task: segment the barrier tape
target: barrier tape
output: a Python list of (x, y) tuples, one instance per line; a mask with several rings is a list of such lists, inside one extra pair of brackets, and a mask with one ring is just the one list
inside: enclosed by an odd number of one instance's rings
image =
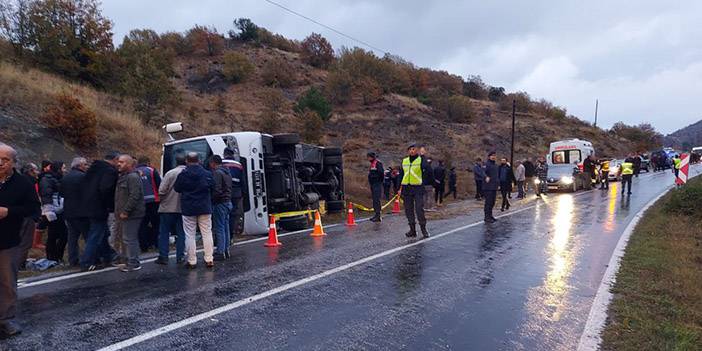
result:
[[(369, 212), (373, 212), (374, 210), (373, 208), (369, 208), (365, 206), (355, 203), (353, 203), (353, 206), (358, 209), (362, 211)], [(393, 203), (399, 196), (399, 194), (397, 194), (391, 198), (385, 205), (381, 206), (381, 210), (383, 210)]]
[(270, 214), (277, 220), (283, 218), (305, 215), (311, 216), (313, 213), (317, 211), (318, 210), (303, 210), (299, 211), (295, 211), (280, 213), (274, 214)]

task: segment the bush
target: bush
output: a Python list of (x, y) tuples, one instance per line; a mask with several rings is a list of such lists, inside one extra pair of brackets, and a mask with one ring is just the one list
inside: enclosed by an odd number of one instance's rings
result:
[(77, 99), (67, 94), (63, 93), (54, 97), (54, 105), (50, 107), (44, 119), (50, 129), (61, 134), (63, 138), (73, 145), (81, 149), (91, 149), (95, 147), (97, 142), (97, 119), (95, 113), (86, 107)]
[(258, 42), (265, 45), (285, 51), (298, 53), (301, 52), (301, 45), (299, 41), (288, 39), (281, 35), (273, 33), (268, 30), (264, 28), (258, 27)]
[(320, 68), (326, 68), (330, 65), (334, 58), (334, 52), (330, 43), (323, 37), (319, 34), (313, 33), (301, 42), (302, 56), (303, 61), (312, 66)]
[(273, 133), (280, 132), (282, 113), (285, 107), (286, 100), (280, 89), (271, 89), (273, 88), (265, 90), (262, 98), (262, 102), (264, 107), (259, 117), (259, 128), (266, 133)]
[(223, 60), (223, 73), (226, 79), (234, 83), (239, 83), (245, 81), (254, 71), (255, 67), (245, 55), (235, 52), (230, 51), (230, 52), (225, 53)]
[(699, 180), (691, 181), (685, 186), (672, 192), (672, 195), (664, 205), (664, 209), (666, 213), (693, 217), (697, 219), (702, 219), (702, 211), (700, 211), (699, 205), (702, 201), (702, 184)]
[(305, 110), (297, 114), (298, 121), (300, 126), (299, 133), (304, 142), (314, 144), (319, 144), (323, 133), (324, 122), (317, 113), (309, 110)]
[(295, 80), (295, 71), (291, 65), (284, 59), (275, 57), (277, 58), (270, 60), (263, 65), (261, 72), (261, 76), (265, 85), (271, 86), (273, 87), (288, 88), (292, 86)]
[(181, 33), (175, 32), (167, 32), (160, 35), (159, 44), (163, 49), (170, 50), (174, 54), (179, 56), (191, 53), (191, 48), (188, 43), (186, 39)]
[(368, 105), (377, 102), (381, 99), (383, 95), (383, 91), (379, 84), (374, 80), (368, 77), (364, 77), (357, 82), (357, 88), (360, 92), (363, 100), (363, 105)]
[(209, 28), (205, 26), (199, 26), (197, 25), (186, 33), (186, 38), (191, 52), (195, 54), (213, 56), (220, 54), (224, 47), (224, 39), (221, 34), (219, 34), (215, 28)]
[(499, 109), (506, 111), (512, 111), (512, 106), (514, 100), (516, 104), (516, 111), (524, 113), (529, 112), (531, 107), (531, 99), (529, 95), (525, 92), (517, 92), (515, 93), (511, 93), (506, 95), (500, 100), (499, 105)]
[(322, 93), (316, 87), (310, 87), (304, 94), (299, 97), (295, 108), (295, 112), (302, 113), (307, 110), (311, 110), (318, 114), (320, 118), (324, 121), (328, 120), (331, 116), (332, 107)]
[(489, 90), (487, 86), (482, 80), (480, 76), (469, 76), (463, 84), (463, 95), (467, 96), (474, 99), (484, 100), (488, 98)]
[(350, 74), (344, 70), (332, 70), (327, 77), (326, 91), (332, 103), (340, 105), (346, 104), (351, 100), (354, 82)]
[(497, 102), (501, 101), (505, 95), (505, 89), (502, 87), (490, 87), (488, 90), (488, 98), (490, 101)]
[(474, 118), (475, 114), (469, 98), (459, 95), (455, 95), (448, 98), (446, 102), (446, 112), (449, 120), (453, 122), (460, 123), (468, 123)]
[(259, 27), (253, 23), (250, 19), (246, 18), (241, 18), (234, 20), (234, 26), (239, 30), (238, 34), (230, 30), (229, 36), (233, 38), (237, 38), (243, 41), (254, 41), (258, 40), (259, 36)]

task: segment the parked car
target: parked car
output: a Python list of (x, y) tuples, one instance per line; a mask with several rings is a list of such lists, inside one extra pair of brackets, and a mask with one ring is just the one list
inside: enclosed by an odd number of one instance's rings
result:
[(584, 189), (583, 177), (580, 176), (581, 172), (577, 165), (567, 164), (555, 164), (549, 166), (547, 176), (547, 187), (549, 191), (556, 190), (564, 190), (572, 192), (575, 192), (580, 189)]

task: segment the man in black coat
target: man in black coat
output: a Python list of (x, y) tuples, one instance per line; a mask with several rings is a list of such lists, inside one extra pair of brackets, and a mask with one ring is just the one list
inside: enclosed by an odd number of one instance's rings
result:
[(493, 151), (488, 154), (488, 159), (485, 166), (485, 178), (483, 188), (483, 192), (485, 200), (484, 207), (484, 221), (487, 223), (493, 223), (497, 221), (492, 212), (495, 205), (497, 192), (499, 183), (499, 174), (498, 167), (496, 163), (496, 153)]
[(20, 255), (21, 232), (22, 226), (26, 218), (40, 215), (40, 205), (33, 185), (24, 177), (14, 170), (17, 160), (17, 153), (13, 148), (0, 142), (0, 334), (3, 338), (19, 334), (22, 330), (14, 321), (16, 311), (17, 295), (17, 277), (19, 266), (16, 258)]
[(529, 189), (530, 186), (534, 186), (533, 180), (536, 175), (536, 168), (534, 163), (531, 158), (527, 158), (523, 163), (524, 169), (525, 179), (524, 194), (528, 193)]
[(102, 265), (111, 265), (113, 250), (109, 247), (108, 239), (110, 234), (108, 226), (108, 215), (114, 211), (114, 200), (116, 184), (118, 177), (116, 165), (118, 153), (110, 153), (102, 160), (95, 160), (86, 173), (84, 183), (84, 206), (87, 212), (90, 222), (85, 248), (80, 260), (81, 270), (95, 270), (99, 268), (98, 261), (102, 257)]
[(86, 159), (82, 157), (75, 157), (71, 163), (71, 170), (62, 179), (60, 190), (60, 194), (64, 199), (64, 217), (68, 231), (67, 245), (68, 247), (69, 265), (74, 266), (78, 266), (80, 257), (79, 246), (79, 241), (80, 237), (87, 238), (90, 222), (87, 209), (83, 203), (83, 190), (85, 183), (85, 173), (88, 168), (88, 163)]
[(381, 222), (381, 199), (384, 177), (384, 168), (382, 163), (377, 157), (376, 152), (368, 152), (367, 157), (370, 164), (369, 168), (368, 179), (371, 190), (372, 200), (374, 212), (374, 216), (369, 220), (373, 222)]
[(444, 196), (446, 176), (446, 170), (444, 166), (443, 161), (439, 160), (437, 167), (434, 168), (433, 173), (434, 178), (435, 198), (435, 203), (438, 205), (442, 205)]

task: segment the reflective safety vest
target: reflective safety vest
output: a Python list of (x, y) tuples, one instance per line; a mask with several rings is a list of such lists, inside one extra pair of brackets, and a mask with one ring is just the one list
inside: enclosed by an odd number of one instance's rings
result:
[(629, 162), (623, 162), (621, 165), (622, 173), (621, 171), (622, 175), (632, 175), (634, 172), (633, 167), (633, 163)]
[(609, 172), (610, 170), (610, 165), (609, 161), (603, 161), (601, 164), (601, 171), (605, 172)]
[(681, 163), (681, 159), (679, 158), (674, 158), (673, 160), (675, 169), (678, 169), (679, 171)]
[(422, 185), (423, 178), (421, 165), (422, 161), (421, 156), (417, 156), (414, 161), (410, 161), (409, 156), (402, 160), (402, 165), (404, 174), (401, 183), (403, 185)]

